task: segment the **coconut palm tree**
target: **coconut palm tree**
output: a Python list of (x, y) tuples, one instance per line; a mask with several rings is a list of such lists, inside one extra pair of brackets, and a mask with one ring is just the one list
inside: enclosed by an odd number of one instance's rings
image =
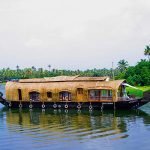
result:
[(48, 66), (49, 70), (50, 73), (51, 66), (50, 63)]
[(148, 60), (150, 61), (150, 46), (146, 46), (145, 50), (144, 51), (144, 55), (147, 56), (148, 56)]
[(119, 72), (124, 72), (128, 67), (129, 66), (127, 61), (123, 59), (124, 60), (120, 60), (118, 63), (118, 69), (121, 71)]
[(33, 71), (36, 71), (36, 68), (33, 66), (31, 67)]
[(19, 70), (19, 66), (17, 64), (16, 68), (17, 72)]

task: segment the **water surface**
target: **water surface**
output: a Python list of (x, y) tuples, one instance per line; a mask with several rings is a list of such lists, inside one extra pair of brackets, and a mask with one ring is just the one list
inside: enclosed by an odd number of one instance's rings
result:
[[(93, 110), (95, 111), (78, 111), (74, 110), (70, 111), (64, 110), (28, 110), (30, 109), (23, 110), (11, 109), (7, 109), (0, 105), (0, 150), (33, 149), (37, 149), (46, 150), (50, 149), (75, 150), (79, 149), (86, 150), (131, 150), (135, 149), (142, 150), (150, 150), (150, 103), (142, 108), (142, 110), (122, 111), (102, 111), (104, 112)], [(0, 91), (4, 90), (1, 85)]]

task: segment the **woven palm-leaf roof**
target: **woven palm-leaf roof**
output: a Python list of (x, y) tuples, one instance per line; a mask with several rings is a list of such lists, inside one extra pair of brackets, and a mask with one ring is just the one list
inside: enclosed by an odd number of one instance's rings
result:
[(28, 79), (20, 79), (19, 82), (22, 83), (33, 83), (48, 82), (60, 82), (75, 81), (104, 81), (109, 80), (109, 77), (86, 77), (72, 76), (59, 76), (55, 77), (48, 77), (42, 78)]

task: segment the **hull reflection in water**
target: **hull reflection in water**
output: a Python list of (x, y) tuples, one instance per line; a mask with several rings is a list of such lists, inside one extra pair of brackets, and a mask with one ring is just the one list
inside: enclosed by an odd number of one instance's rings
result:
[(8, 129), (12, 132), (13, 132), (26, 135), (26, 136), (34, 138), (37, 141), (42, 141), (43, 144), (49, 144), (57, 140), (66, 141), (66, 142), (72, 140), (79, 140), (82, 142), (84, 142), (91, 139), (110, 137), (110, 139), (117, 139), (126, 138), (128, 137), (127, 130), (127, 125), (126, 118), (128, 118), (128, 122), (130, 120), (135, 121), (137, 117), (141, 116), (146, 114), (145, 113), (141, 111), (119, 111), (115, 112), (111, 111), (107, 112), (106, 110), (105, 112), (95, 111), (91, 112), (87, 111), (77, 112), (79, 111), (73, 111), (65, 112), (65, 110), (60, 112), (59, 110), (43, 111), (43, 112), (35, 110), (29, 111), (20, 111), (10, 110), (6, 112), (7, 118), (6, 118)]

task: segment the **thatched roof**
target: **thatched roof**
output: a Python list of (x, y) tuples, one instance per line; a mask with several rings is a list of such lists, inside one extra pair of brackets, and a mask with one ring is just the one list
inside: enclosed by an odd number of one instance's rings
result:
[[(41, 95), (41, 97), (40, 97), (43, 101), (47, 99), (47, 97), (46, 93), (49, 92), (55, 93), (53, 98), (57, 101), (58, 99), (59, 101), (58, 94), (59, 92), (66, 91), (70, 92), (74, 95), (76, 95), (76, 92), (78, 88), (81, 88), (85, 91), (84, 96), (85, 102), (87, 98), (85, 93), (89, 90), (99, 89), (105, 89), (110, 90), (117, 91), (120, 86), (126, 81), (124, 80), (119, 80), (111, 81), (99, 80), (103, 78), (91, 78), (85, 77), (81, 77), (79, 81), (78, 79), (71, 77), (73, 78), (67, 78), (65, 79), (64, 77), (56, 81), (57, 78), (50, 79), (50, 81), (47, 79), (38, 79), (20, 80), (20, 82), (7, 82), (6, 87), (6, 96), (7, 100), (18, 100), (18, 89), (21, 89), (22, 93), (23, 100), (29, 100), (29, 93), (35, 91), (40, 93)], [(73, 100), (76, 101), (76, 97), (74, 96)], [(47, 80), (48, 80), (48, 82), (44, 81)], [(40, 81), (42, 80), (43, 82)]]
[(31, 90), (35, 89), (36, 90), (44, 89), (51, 90), (49, 89), (54, 90), (62, 90), (66, 89), (67, 90), (71, 90), (76, 88), (91, 89), (112, 89), (117, 90), (119, 87), (125, 80), (117, 80), (113, 81), (93, 81), (89, 82), (85, 81), (77, 82), (79, 81), (74, 82), (70, 81), (66, 82), (42, 82), (44, 83), (38, 82), (9, 82), (6, 84), (6, 88), (9, 89), (26, 89)]
[(71, 82), (76, 81), (105, 81), (107, 80), (108, 82), (109, 78), (110, 77), (86, 77), (72, 76), (59, 76), (55, 77), (47, 77), (43, 78), (29, 79), (22, 79), (18, 81), (21, 83), (36, 83), (51, 82), (64, 82), (73, 81)]

